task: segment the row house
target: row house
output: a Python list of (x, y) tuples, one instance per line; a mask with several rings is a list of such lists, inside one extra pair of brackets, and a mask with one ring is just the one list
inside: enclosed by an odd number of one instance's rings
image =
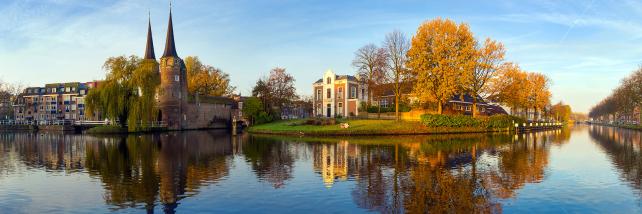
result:
[(325, 117), (350, 116), (358, 116), (360, 104), (368, 99), (367, 94), (367, 87), (359, 83), (358, 79), (356, 77), (349, 75), (336, 75), (332, 70), (328, 70), (324, 74), (323, 78), (313, 83), (313, 89), (314, 93), (313, 100), (313, 115)]
[(46, 84), (45, 87), (32, 87), (26, 88), (22, 94), (20, 94), (14, 104), (14, 113), (16, 121), (33, 121), (56, 120), (87, 120), (85, 113), (85, 97), (89, 91), (97, 86), (97, 82), (89, 82), (85, 83), (73, 82), (68, 83), (60, 83)]

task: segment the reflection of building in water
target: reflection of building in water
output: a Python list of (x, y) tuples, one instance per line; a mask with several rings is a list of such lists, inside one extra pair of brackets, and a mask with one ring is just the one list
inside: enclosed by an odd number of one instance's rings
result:
[(70, 172), (82, 170), (84, 166), (84, 141), (94, 139), (93, 137), (87, 136), (81, 136), (72, 138), (61, 133), (49, 133), (44, 135), (35, 133), (0, 133), (0, 149), (3, 151), (9, 151), (20, 155), (6, 154), (0, 153), (1, 156), (10, 155), (23, 159), (21, 160), (31, 167), (43, 167), (49, 170), (63, 170)]
[(327, 188), (331, 188), (336, 179), (343, 181), (347, 180), (348, 174), (349, 157), (355, 159), (359, 153), (358, 147), (354, 145), (350, 145), (347, 141), (341, 141), (336, 144), (319, 144), (314, 146), (314, 158), (313, 160), (314, 170), (321, 173), (324, 184)]
[(152, 212), (160, 202), (166, 212), (172, 213), (181, 199), (198, 193), (201, 187), (214, 183), (228, 175), (231, 161), (228, 157), (232, 154), (232, 145), (228, 134), (209, 132), (180, 132), (151, 135), (139, 135), (100, 137), (95, 137), (84, 135), (68, 135), (60, 133), (0, 133), (0, 174), (5, 170), (16, 170), (3, 165), (19, 163), (26, 165), (30, 168), (42, 168), (54, 172), (61, 171), (73, 173), (77, 172), (86, 173), (91, 177), (98, 179), (102, 182), (105, 192), (103, 197), (106, 204), (111, 205), (113, 210), (134, 207), (142, 207)]

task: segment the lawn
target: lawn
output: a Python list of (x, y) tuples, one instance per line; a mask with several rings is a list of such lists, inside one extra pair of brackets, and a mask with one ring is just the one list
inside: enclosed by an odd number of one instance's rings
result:
[(483, 128), (473, 127), (452, 128), (450, 127), (430, 128), (419, 122), (409, 121), (381, 120), (347, 120), (341, 121), (349, 124), (349, 128), (345, 129), (341, 128), (339, 124), (333, 125), (302, 125), (303, 120), (285, 120), (250, 127), (248, 131), (251, 133), (272, 134), (300, 135), (334, 136), (349, 135), (400, 135), (423, 134), (458, 133), (473, 133), (478, 132), (501, 131)]

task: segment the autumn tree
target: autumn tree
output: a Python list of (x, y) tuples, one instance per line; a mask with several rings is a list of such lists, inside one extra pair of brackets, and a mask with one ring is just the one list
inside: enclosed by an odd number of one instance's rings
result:
[(203, 64), (198, 57), (192, 56), (187, 56), (184, 61), (187, 70), (188, 86), (188, 90), (190, 94), (196, 94), (210, 96), (222, 96), (231, 95), (235, 89), (232, 85), (231, 87), (229, 75), (221, 70), (212, 66)]
[[(292, 75), (287, 73), (285, 68), (277, 67), (271, 70), (270, 75), (266, 78), (262, 78), (258, 80), (252, 91), (252, 95), (258, 97), (263, 103), (267, 112), (271, 113), (278, 113), (287, 105), (298, 98), (295, 86), (294, 88), (295, 79)], [(277, 112), (272, 112), (276, 107)]]
[(366, 85), (367, 87), (368, 98), (366, 104), (370, 108), (372, 100), (380, 89), (379, 86), (386, 82), (387, 60), (388, 58), (386, 49), (380, 48), (373, 44), (368, 44), (355, 51), (355, 57), (352, 63), (357, 69), (357, 76), (362, 84)]
[(408, 40), (402, 32), (398, 31), (394, 31), (387, 34), (384, 43), (384, 47), (387, 52), (387, 56), (389, 69), (388, 73), (392, 82), (393, 90), (392, 90), (395, 96), (395, 116), (399, 121), (399, 105), (402, 94), (402, 90), (404, 86), (404, 84), (408, 84), (409, 79), (408, 70), (406, 67), (407, 57), (407, 53), (410, 45)]
[(527, 73), (521, 70), (521, 68), (517, 64), (510, 62), (502, 64), (499, 69), (497, 78), (492, 79), (491, 84), (492, 95), (491, 99), (499, 102), (511, 108), (511, 114), (517, 114), (516, 110), (523, 107), (526, 102), (529, 91), (525, 88), (529, 88), (527, 80)]
[(473, 97), (472, 110), (473, 117), (478, 115), (477, 108), (478, 97), (485, 97), (493, 93), (490, 82), (497, 77), (498, 72), (497, 71), (500, 67), (505, 55), (505, 50), (502, 43), (487, 38), (482, 45), (477, 43), (475, 47), (475, 57), (473, 70), (470, 83), (467, 92)]
[(551, 94), (550, 89), (550, 79), (546, 76), (540, 73), (531, 73), (533, 72), (527, 74), (527, 78), (526, 82), (528, 83), (526, 88), (528, 89), (527, 102), (526, 110), (533, 109), (533, 119), (538, 121), (539, 117), (539, 113), (546, 105), (550, 104)]
[(551, 109), (551, 113), (554, 118), (558, 121), (567, 122), (571, 120), (572, 112), (571, 107), (561, 102), (558, 102), (558, 103), (552, 106)]
[(408, 58), (407, 65), (411, 70), (417, 81), (414, 87), (414, 91), (419, 101), (424, 102), (436, 102), (438, 106), (437, 112), (442, 115), (442, 109), (445, 103), (454, 95), (462, 92), (462, 86), (469, 85), (470, 81), (470, 73), (473, 69), (475, 64), (475, 40), (468, 26), (462, 23), (458, 24), (451, 20), (438, 18), (421, 24), (411, 41), (411, 46), (407, 55)]

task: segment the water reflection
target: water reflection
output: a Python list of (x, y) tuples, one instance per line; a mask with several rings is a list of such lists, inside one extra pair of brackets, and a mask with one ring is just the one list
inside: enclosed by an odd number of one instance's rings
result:
[(608, 155), (611, 160), (620, 173), (621, 177), (633, 187), (639, 191), (642, 187), (642, 132), (633, 130), (612, 128), (613, 127), (595, 126), (591, 126), (589, 132), (589, 133), (596, 143), (601, 146)]
[[(488, 134), (360, 138), (305, 138), (245, 135), (232, 137), (224, 133), (200, 131), (145, 135), (97, 137), (78, 135), (18, 133), (0, 133), (0, 180), (24, 170), (43, 170), (53, 173), (71, 173), (86, 174), (102, 183), (104, 201), (114, 211), (130, 208), (152, 211), (159, 207), (166, 213), (174, 213), (184, 198), (198, 198), (203, 188), (233, 177), (232, 169), (243, 170), (238, 164), (246, 164), (258, 181), (269, 184), (273, 190), (293, 188), (289, 183), (295, 182), (296, 170), (314, 172), (303, 176), (313, 176), (318, 180), (311, 188), (333, 189), (339, 182), (353, 185), (349, 193), (355, 206), (367, 210), (390, 213), (413, 212), (502, 212), (500, 200), (515, 197), (515, 191), (530, 183), (537, 183), (545, 179), (550, 147), (567, 143), (571, 135), (567, 129), (518, 135)], [(630, 180), (640, 181), (639, 134), (636, 145), (617, 145), (637, 148), (636, 152), (616, 155)], [(620, 154), (619, 150), (607, 143), (607, 150)], [(599, 130), (591, 129), (591, 135), (596, 135)], [(253, 190), (244, 190), (251, 194)]]

